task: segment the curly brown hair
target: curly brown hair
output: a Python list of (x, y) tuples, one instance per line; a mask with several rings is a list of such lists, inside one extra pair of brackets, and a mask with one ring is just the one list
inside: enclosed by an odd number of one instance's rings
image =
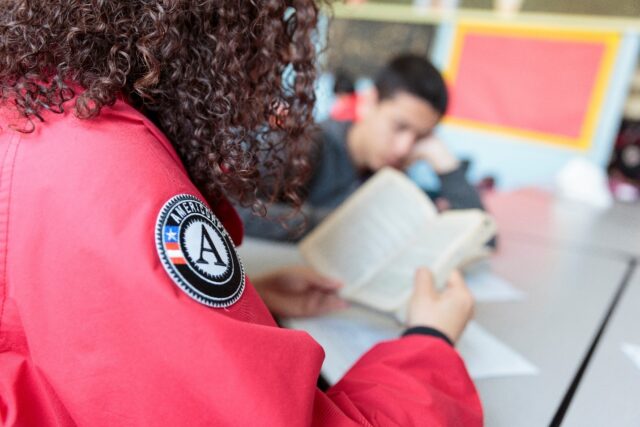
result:
[[(95, 117), (104, 106), (113, 105), (119, 93), (156, 123), (172, 142), (182, 158), (194, 182), (208, 198), (221, 193), (240, 204), (264, 211), (264, 207), (258, 196), (267, 201), (279, 198), (295, 204), (301, 202), (297, 190), (304, 181), (308, 166), (306, 158), (314, 100), (315, 58), (314, 34), (318, 10), (313, 0), (151, 0), (125, 1), (101, 0), (3, 0), (0, 15), (0, 105), (12, 105), (27, 122), (20, 131), (29, 132), (43, 119), (42, 110), (62, 112), (65, 102), (72, 100), (76, 115), (82, 118)], [(80, 85), (84, 90), (74, 92), (73, 85)]]

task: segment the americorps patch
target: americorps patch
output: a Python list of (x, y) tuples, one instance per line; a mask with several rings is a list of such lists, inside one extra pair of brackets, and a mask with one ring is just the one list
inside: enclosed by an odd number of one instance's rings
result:
[(243, 267), (238, 257), (233, 242), (220, 222), (206, 205), (193, 195), (183, 194), (172, 197), (163, 207), (157, 217), (155, 235), (158, 254), (166, 271), (178, 286), (191, 297), (199, 302), (208, 306), (222, 308), (234, 304), (243, 293), (245, 280)]

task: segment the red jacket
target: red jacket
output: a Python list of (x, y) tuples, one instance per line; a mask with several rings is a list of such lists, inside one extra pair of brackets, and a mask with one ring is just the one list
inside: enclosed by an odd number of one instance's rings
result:
[(71, 113), (45, 113), (45, 123), (35, 121), (35, 132), (24, 134), (10, 130), (6, 119), (0, 119), (0, 368), (0, 417), (3, 425), (36, 426), (62, 425), (99, 426), (159, 425), (180, 426), (433, 425), (481, 426), (482, 416), (478, 395), (457, 352), (439, 338), (415, 335), (380, 344), (367, 353), (342, 380), (325, 394), (315, 387), (324, 355), (322, 349), (307, 333), (279, 328), (243, 272), (232, 241), (239, 245), (243, 228), (228, 203), (211, 206), (212, 216), (167, 139), (145, 117), (120, 100), (93, 120), (79, 120)]

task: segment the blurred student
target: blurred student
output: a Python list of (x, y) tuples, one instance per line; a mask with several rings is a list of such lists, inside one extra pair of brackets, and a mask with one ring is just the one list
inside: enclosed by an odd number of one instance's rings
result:
[(441, 189), (434, 202), (441, 209), (484, 209), (479, 194), (466, 178), (467, 163), (461, 161), (432, 133), (446, 111), (448, 100), (447, 88), (439, 71), (426, 59), (420, 56), (405, 54), (395, 58), (382, 68), (375, 79), (375, 90), (367, 105), (361, 108), (362, 117), (360, 121), (340, 120), (329, 120), (321, 124), (315, 136), (315, 149), (311, 157), (312, 174), (304, 185), (306, 221), (299, 217), (289, 218), (286, 226), (272, 218), (284, 218), (291, 208), (285, 204), (275, 204), (270, 206), (267, 217), (256, 216), (250, 208), (240, 209), (247, 235), (278, 240), (296, 240), (312, 229), (329, 212), (340, 204), (374, 172), (386, 166), (402, 169), (419, 160), (426, 161), (439, 177)]

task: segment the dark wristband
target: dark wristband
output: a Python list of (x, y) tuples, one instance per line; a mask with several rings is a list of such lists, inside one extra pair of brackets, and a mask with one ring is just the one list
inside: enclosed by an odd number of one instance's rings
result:
[(454, 345), (452, 341), (445, 334), (438, 330), (430, 327), (424, 326), (416, 326), (406, 329), (402, 335), (402, 336), (415, 335), (425, 335), (440, 338), (446, 342), (453, 347)]

